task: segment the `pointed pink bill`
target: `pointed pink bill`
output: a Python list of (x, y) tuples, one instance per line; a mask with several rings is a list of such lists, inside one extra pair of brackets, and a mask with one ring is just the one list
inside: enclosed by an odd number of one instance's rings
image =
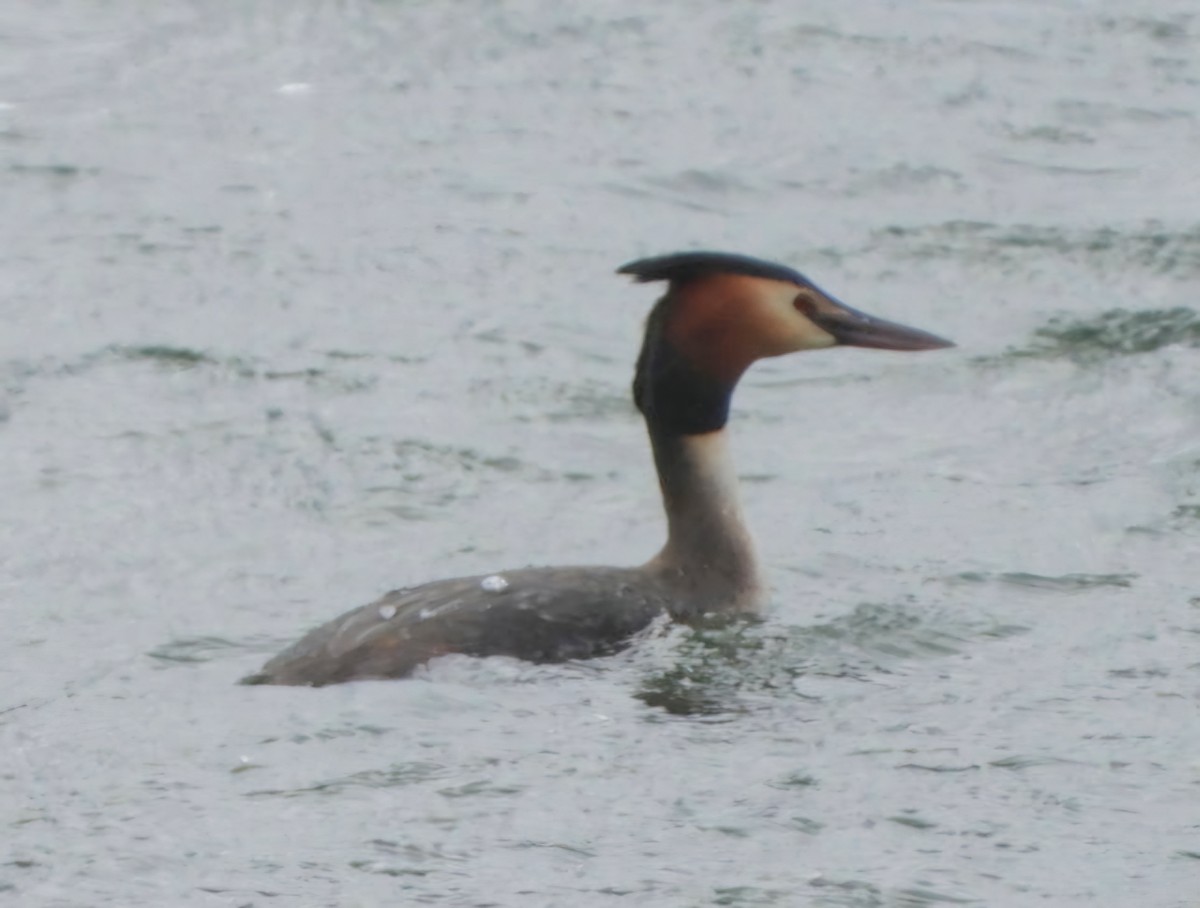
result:
[(839, 345), (899, 351), (922, 351), (954, 347), (953, 342), (928, 332), (872, 316), (845, 305), (826, 294), (826, 298), (835, 305), (831, 308), (809, 313), (810, 319), (834, 337)]

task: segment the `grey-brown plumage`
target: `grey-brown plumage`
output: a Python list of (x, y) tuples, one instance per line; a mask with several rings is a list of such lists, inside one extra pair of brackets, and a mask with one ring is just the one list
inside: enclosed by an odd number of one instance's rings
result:
[(242, 682), (252, 684), (322, 685), (358, 679), (405, 677), (427, 660), (443, 654), (506, 655), (541, 663), (606, 655), (623, 648), (660, 615), (683, 620), (715, 612), (752, 611), (761, 603), (764, 589), (750, 536), (743, 521), (724, 431), (731, 395), (742, 373), (758, 358), (841, 344), (899, 350), (937, 349), (951, 344), (925, 332), (873, 318), (837, 302), (791, 268), (742, 256), (704, 251), (639, 260), (619, 269), (641, 281), (667, 280), (669, 289), (650, 315), (634, 382), (634, 400), (646, 421), (668, 522), (667, 542), (659, 553), (641, 567), (530, 568), (434, 582), (393, 592), (313, 630)]
[(243, 683), (324, 685), (360, 678), (403, 678), (428, 659), (448, 652), (479, 656), (503, 654), (535, 662), (556, 662), (611, 654), (669, 608), (670, 591), (645, 577), (633, 568), (583, 568), (530, 568), (497, 574), (440, 581), (390, 592), (373, 604), (353, 610), (312, 631), (266, 664), (261, 672), (243, 679)]

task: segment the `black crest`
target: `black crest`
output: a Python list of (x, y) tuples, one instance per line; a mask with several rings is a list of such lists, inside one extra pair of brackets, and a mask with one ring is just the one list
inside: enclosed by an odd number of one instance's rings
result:
[(677, 284), (717, 274), (735, 274), (794, 283), (800, 286), (810, 286), (811, 282), (798, 272), (786, 266), (743, 255), (709, 251), (694, 251), (636, 260), (620, 267), (616, 273), (632, 275), (638, 282), (651, 282), (664, 280)]

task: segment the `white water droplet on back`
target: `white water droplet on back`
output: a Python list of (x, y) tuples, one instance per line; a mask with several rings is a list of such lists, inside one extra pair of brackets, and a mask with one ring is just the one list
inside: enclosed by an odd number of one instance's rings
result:
[(384, 605), (379, 607), (378, 612), (380, 617), (385, 620), (388, 620), (392, 618), (396, 615), (397, 611), (396, 607), (393, 605)]
[(480, 587), (484, 590), (490, 592), (499, 592), (505, 590), (509, 585), (507, 580), (501, 575), (489, 575), (481, 580)]

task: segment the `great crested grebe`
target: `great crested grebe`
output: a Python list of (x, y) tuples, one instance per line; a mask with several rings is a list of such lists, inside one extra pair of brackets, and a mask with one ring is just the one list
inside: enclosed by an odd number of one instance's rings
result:
[(246, 684), (323, 685), (354, 680), (404, 677), (433, 657), (444, 654), (506, 655), (536, 662), (554, 662), (614, 653), (661, 614), (685, 621), (707, 613), (749, 612), (759, 607), (765, 592), (749, 534), (744, 524), (724, 431), (733, 390), (742, 374), (756, 359), (839, 345), (919, 352), (953, 345), (926, 332), (871, 317), (842, 304), (789, 267), (745, 256), (712, 252), (686, 252), (630, 262), (617, 270), (639, 282), (668, 281), (667, 291), (650, 312), (633, 384), (633, 400), (644, 417), (652, 446), (668, 524), (667, 544), (643, 566), (528, 568), (429, 583), (395, 591), (320, 626), (268, 662), (260, 672), (243, 679)]

